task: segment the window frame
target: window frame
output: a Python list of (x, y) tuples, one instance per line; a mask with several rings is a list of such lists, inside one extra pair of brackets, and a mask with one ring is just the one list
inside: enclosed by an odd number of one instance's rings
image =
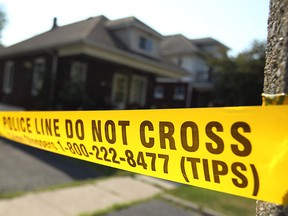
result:
[[(122, 109), (126, 108), (127, 101), (128, 95), (128, 91), (129, 81), (128, 76), (122, 73), (115, 73), (113, 77), (111, 101), (113, 106), (115, 106), (116, 109)], [(119, 85), (119, 80), (123, 80), (121, 82), (123, 81), (123, 83)], [(120, 99), (122, 100), (119, 100), (119, 93), (121, 94)], [(124, 86), (121, 86), (122, 85)]]
[(67, 86), (66, 87), (67, 93), (67, 97), (68, 97), (73, 100), (83, 100), (83, 96), (85, 95), (86, 85), (87, 79), (88, 65), (86, 62), (80, 61), (73, 61), (70, 65), (70, 70), (67, 78), (68, 78), (66, 82)]
[(138, 42), (138, 47), (142, 50), (146, 51), (147, 52), (152, 52), (153, 50), (153, 41), (150, 39), (146, 37), (142, 36), (140, 36)]
[(14, 80), (15, 69), (15, 65), (14, 61), (7, 61), (4, 66), (3, 83), (3, 89), (2, 89), (4, 93), (9, 94), (13, 92)]
[(40, 58), (36, 58), (34, 62), (32, 78), (31, 93), (32, 96), (36, 96), (39, 95), (42, 89), (44, 84), (44, 80), (46, 69), (46, 62), (45, 58), (41, 57)]
[[(129, 104), (135, 104), (139, 103), (140, 106), (144, 106), (146, 102), (147, 90), (147, 84), (148, 82), (146, 77), (144, 76), (136, 75), (132, 75), (131, 80), (130, 90), (129, 99)], [(140, 82), (138, 81), (143, 82), (143, 89), (141, 89), (141, 92), (139, 92), (138, 91), (136, 95), (135, 93), (138, 89), (136, 88), (139, 86), (137, 82)], [(139, 99), (139, 101), (136, 100)], [(137, 94), (139, 93), (139, 95)]]
[(165, 89), (163, 85), (157, 85), (154, 90), (154, 98), (157, 99), (163, 99), (165, 95)]
[(74, 61), (73, 63), (72, 61), (69, 77), (70, 75), (70, 82), (75, 84), (84, 85), (85, 85), (87, 78), (87, 63), (86, 63), (79, 61)]
[(186, 91), (184, 86), (176, 86), (174, 89), (173, 99), (176, 100), (185, 100), (186, 95)]

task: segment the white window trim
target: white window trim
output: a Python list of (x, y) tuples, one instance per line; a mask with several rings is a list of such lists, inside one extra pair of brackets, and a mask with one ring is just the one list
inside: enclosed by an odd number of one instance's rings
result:
[[(83, 83), (83, 86), (86, 82), (87, 74), (87, 64), (83, 62), (78, 61), (74, 61), (71, 66), (70, 74), (70, 78), (71, 82), (78, 82)], [(78, 68), (80, 67), (82, 72), (81, 73), (81, 80), (73, 80), (73, 73), (75, 73), (77, 66)]]
[[(122, 109), (126, 108), (127, 98), (128, 89), (129, 81), (127, 76), (121, 73), (115, 73), (113, 77), (112, 92), (111, 100), (113, 105), (118, 109)], [(117, 89), (117, 85), (118, 79), (122, 79), (125, 80), (126, 84), (126, 85), (123, 90), (123, 100), (121, 102), (117, 102), (116, 99)]]
[[(40, 95), (39, 94), (43, 87), (44, 83), (44, 74), (46, 70), (46, 63), (45, 58), (36, 58), (34, 62), (33, 73), (32, 77), (32, 81), (31, 94), (34, 96)], [(43, 68), (39, 67), (42, 69), (40, 71), (38, 67), (39, 63), (40, 65), (41, 63)], [(43, 74), (41, 74), (42, 72)], [(45, 71), (42, 71), (43, 70)]]
[(15, 65), (13, 61), (7, 61), (5, 64), (4, 72), (3, 83), (3, 92), (7, 94), (8, 94), (12, 93), (13, 89), (14, 81)]
[(143, 81), (144, 83), (144, 88), (142, 92), (141, 91), (142, 95), (140, 97), (140, 106), (144, 106), (146, 102), (147, 86), (147, 78), (142, 76), (137, 75), (133, 75), (131, 81), (130, 92), (129, 99), (129, 103), (132, 104), (134, 103), (134, 98), (133, 96), (134, 90), (137, 86), (137, 80)]
[(67, 88), (68, 92), (67, 92), (70, 99), (77, 100), (83, 100), (84, 98), (85, 93), (86, 89), (87, 70), (88, 66), (87, 63), (80, 61), (73, 61), (71, 65), (70, 64), (69, 78), (67, 84), (68, 84)]
[[(140, 35), (138, 39), (138, 49), (147, 53), (152, 53), (154, 49), (154, 41), (151, 39), (145, 36), (141, 35)], [(141, 41), (143, 40), (144, 44), (143, 45), (145, 46), (140, 46), (142, 45)]]

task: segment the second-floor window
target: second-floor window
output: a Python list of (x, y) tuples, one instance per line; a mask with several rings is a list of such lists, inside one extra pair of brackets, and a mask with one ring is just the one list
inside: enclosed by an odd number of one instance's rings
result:
[(3, 92), (7, 94), (9, 94), (11, 93), (13, 89), (14, 77), (14, 63), (13, 61), (9, 61), (5, 63), (4, 73), (3, 82)]
[(150, 51), (148, 52), (152, 51), (153, 47), (153, 42), (149, 39), (146, 38), (142, 36), (140, 36), (139, 41), (139, 48), (143, 49), (141, 50)]
[(33, 73), (32, 82), (31, 94), (34, 96), (39, 95), (39, 94), (43, 87), (44, 82), (45, 70), (46, 70), (45, 65), (45, 59), (43, 58), (37, 58), (34, 63)]

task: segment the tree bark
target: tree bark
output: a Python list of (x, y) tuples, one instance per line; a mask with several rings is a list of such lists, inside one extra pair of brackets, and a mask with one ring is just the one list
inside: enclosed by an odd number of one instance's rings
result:
[[(268, 21), (268, 35), (267, 39), (266, 60), (264, 74), (264, 88), (263, 90), (264, 94), (287, 94), (288, 92), (288, 28), (288, 0), (270, 0), (270, 9)], [(256, 215), (259, 216), (275, 216), (288, 216), (288, 207), (271, 203), (260, 201), (256, 201)], [(270, 184), (277, 184), (277, 182), (273, 182), (275, 183)]]
[(268, 34), (267, 38), (266, 61), (264, 73), (264, 93), (271, 94), (288, 93), (288, 66), (287, 62), (288, 58), (288, 0), (270, 0), (270, 11), (268, 21)]

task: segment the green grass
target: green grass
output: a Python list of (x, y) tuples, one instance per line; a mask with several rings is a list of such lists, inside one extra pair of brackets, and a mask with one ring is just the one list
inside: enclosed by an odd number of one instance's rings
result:
[(227, 215), (236, 216), (244, 215), (246, 216), (255, 215), (255, 206), (256, 208), (255, 200), (245, 198), (228, 194), (218, 192), (199, 188), (190, 186), (182, 185), (174, 190), (167, 192), (180, 198), (199, 204), (203, 208), (207, 207), (208, 208), (218, 211), (219, 213), (223, 213)]
[(24, 192), (21, 191), (17, 192), (8, 192), (0, 193), (0, 200), (3, 199), (10, 199), (21, 196), (27, 194), (27, 192)]

